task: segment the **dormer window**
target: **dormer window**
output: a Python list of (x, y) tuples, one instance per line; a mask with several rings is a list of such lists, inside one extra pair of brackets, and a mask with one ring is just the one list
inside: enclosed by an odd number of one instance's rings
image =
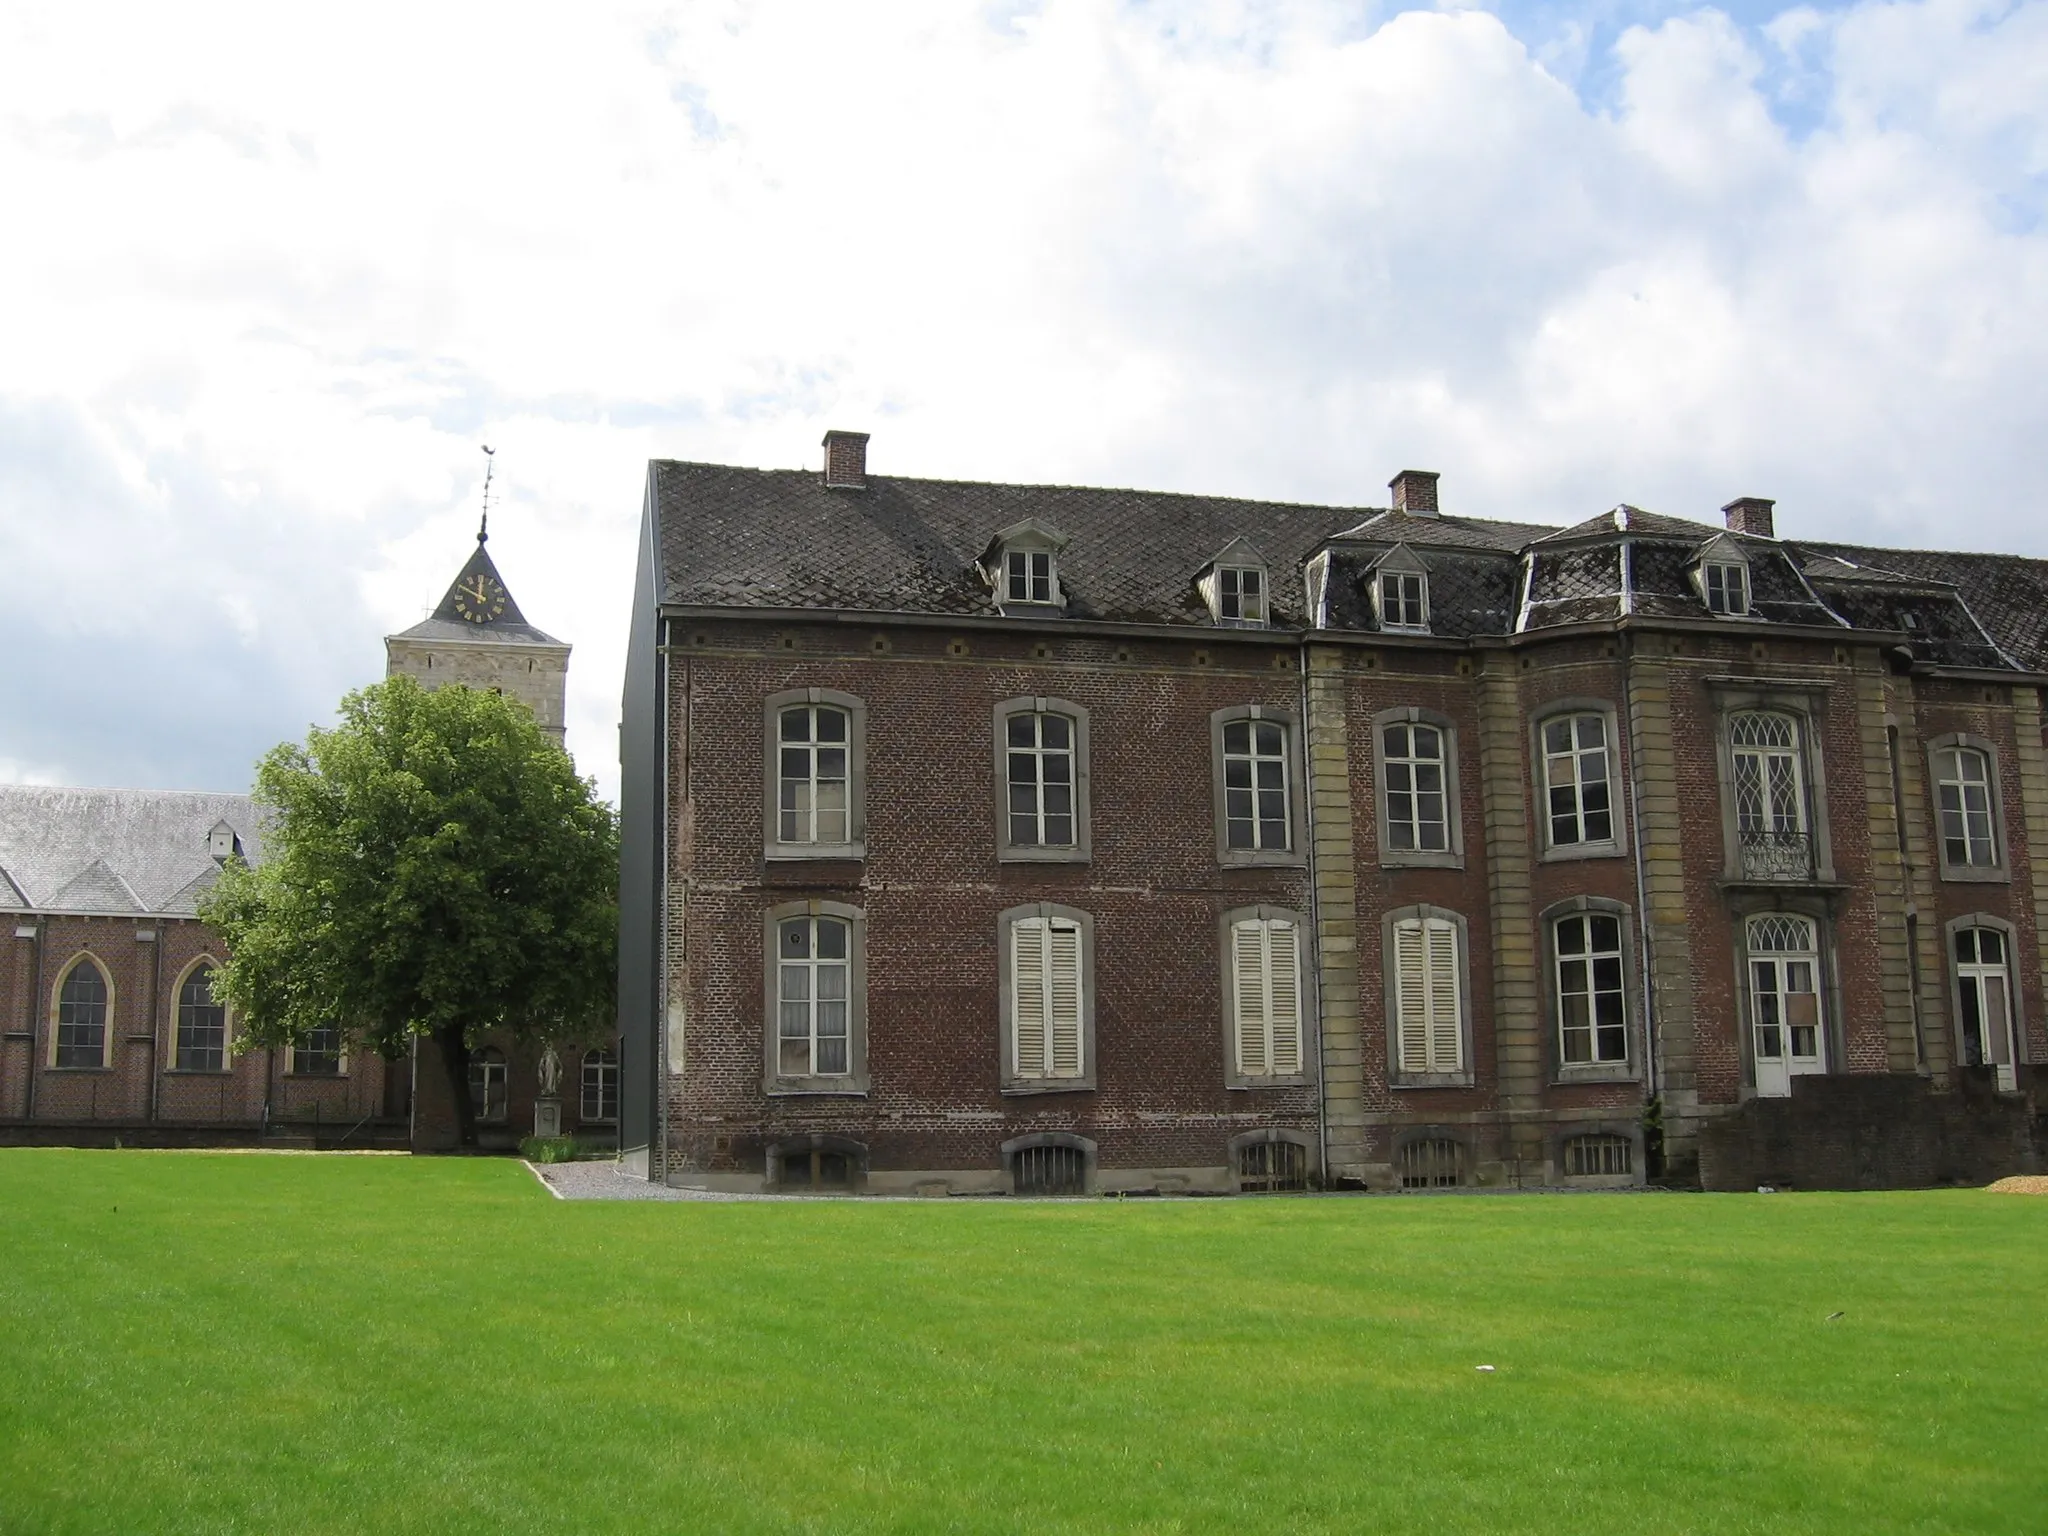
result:
[(1000, 608), (1007, 613), (1022, 610), (1064, 608), (1066, 601), (1058, 567), (1059, 555), (1068, 542), (1067, 536), (1032, 517), (995, 533), (981, 558), (981, 570)]
[(1739, 563), (1708, 562), (1702, 566), (1702, 582), (1707, 606), (1713, 612), (1735, 616), (1746, 616), (1749, 612), (1747, 569)]
[(1051, 551), (1007, 550), (1005, 600), (1009, 602), (1049, 604), (1053, 602), (1053, 572)]
[(1266, 604), (1263, 571), (1257, 568), (1223, 567), (1218, 569), (1218, 617), (1224, 620), (1258, 624), (1266, 623)]
[(1419, 573), (1382, 572), (1380, 579), (1380, 614), (1383, 628), (1420, 630), (1426, 627), (1425, 612), (1426, 580)]
[(208, 835), (208, 855), (217, 862), (222, 862), (243, 852), (237, 832), (224, 820), (216, 823)]

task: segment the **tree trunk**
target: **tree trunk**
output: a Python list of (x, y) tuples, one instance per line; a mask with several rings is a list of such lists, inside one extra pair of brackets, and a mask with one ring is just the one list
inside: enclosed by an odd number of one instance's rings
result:
[(477, 1145), (475, 1112), (471, 1099), (468, 1071), (469, 1055), (464, 1032), (459, 1026), (449, 1026), (438, 1030), (435, 1035), (446, 1072), (457, 1122), (460, 1146), (466, 1149)]

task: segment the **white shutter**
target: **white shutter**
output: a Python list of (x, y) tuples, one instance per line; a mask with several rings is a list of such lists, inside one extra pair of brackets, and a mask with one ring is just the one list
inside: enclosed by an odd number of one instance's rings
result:
[(1021, 918), (1013, 921), (1011, 936), (1012, 953), (1013, 1067), (1018, 1077), (1044, 1077), (1047, 1065), (1047, 1010), (1045, 920), (1041, 918)]
[(1456, 928), (1444, 919), (1429, 919), (1425, 925), (1427, 940), (1429, 1021), (1428, 1050), (1430, 1072), (1456, 1072), (1462, 1070), (1461, 1032), (1459, 1022), (1459, 983)]
[(1081, 933), (1077, 924), (1052, 919), (1047, 923), (1049, 960), (1050, 1073), (1054, 1077), (1080, 1077), (1083, 1071)]
[(1302, 1039), (1299, 937), (1296, 924), (1276, 919), (1266, 925), (1270, 989), (1271, 1071), (1277, 1075), (1296, 1075), (1302, 1071)]
[(1249, 1076), (1265, 1075), (1270, 1069), (1268, 1052), (1267, 973), (1263, 923), (1253, 919), (1232, 925), (1234, 995), (1236, 1002), (1236, 1044), (1239, 1073)]
[(1426, 954), (1422, 921), (1409, 918), (1395, 923), (1395, 972), (1397, 1055), (1402, 1072), (1425, 1072), (1429, 1070), (1428, 1049), (1429, 1044)]

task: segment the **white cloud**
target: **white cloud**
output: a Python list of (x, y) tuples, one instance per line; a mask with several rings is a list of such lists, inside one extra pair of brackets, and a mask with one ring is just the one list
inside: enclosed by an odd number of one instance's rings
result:
[[(382, 666), (378, 637), (435, 601), (469, 545), (482, 440), (494, 443), (507, 497), (492, 546), (529, 617), (573, 643), (571, 745), (609, 787), (628, 569), (645, 459), (660, 454), (782, 465), (813, 461), (823, 426), (870, 428), (879, 472), (1118, 483), (1365, 503), (1405, 464), (1442, 469), (1448, 505), (1477, 514), (1567, 520), (1624, 499), (1698, 517), (1736, 493), (1779, 495), (1783, 527), (1828, 535), (2048, 552), (2032, 474), (2048, 351), (2048, 4), (1949, 0), (1790, 10), (1759, 30), (1707, 9), (1626, 31), (1612, 51), (1613, 89), (1589, 104), (1541, 61), (1574, 58), (1613, 16), (1595, 3), (1537, 38), (1484, 11), (1367, 12), (1334, 3), (983, 6), (907, 0), (885, 7), (724, 1), (670, 7), (12, 8), (0, 22), (0, 184), (9, 187), (10, 235), (0, 253), (0, 603), (26, 650), (69, 688), (0, 687), (0, 762), (59, 762), (84, 777), (197, 774), (230, 788), (260, 741), (294, 734)], [(175, 659), (211, 691), (137, 739), (108, 718), (163, 693), (120, 678), (130, 652)], [(91, 729), (43, 718), (60, 697), (90, 705)]]

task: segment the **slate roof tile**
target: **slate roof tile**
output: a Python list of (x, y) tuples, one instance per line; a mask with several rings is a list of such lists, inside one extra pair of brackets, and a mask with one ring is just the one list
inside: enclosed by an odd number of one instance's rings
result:
[(217, 793), (0, 785), (0, 865), (8, 872), (17, 902), (0, 889), (0, 899), (21, 909), (176, 912), (191, 909), (174, 903), (214, 869), (208, 837), (216, 823), (227, 821), (239, 838), (246, 858), (260, 860), (263, 837), (255, 808), (249, 796)]

